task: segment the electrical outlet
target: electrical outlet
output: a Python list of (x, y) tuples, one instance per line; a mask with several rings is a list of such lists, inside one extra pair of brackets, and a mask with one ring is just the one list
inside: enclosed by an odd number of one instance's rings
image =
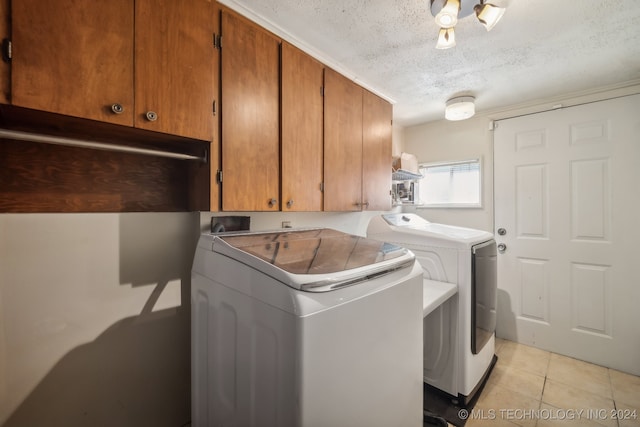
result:
[(292, 228), (291, 221), (282, 221), (282, 228)]

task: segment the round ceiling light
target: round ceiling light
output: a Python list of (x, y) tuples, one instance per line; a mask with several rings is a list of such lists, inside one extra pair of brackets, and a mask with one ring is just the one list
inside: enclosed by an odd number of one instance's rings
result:
[(455, 121), (467, 119), (471, 117), (475, 114), (475, 107), (474, 102), (475, 98), (471, 96), (463, 96), (461, 97), (456, 97), (448, 100), (446, 104), (445, 113), (445, 118), (448, 120)]

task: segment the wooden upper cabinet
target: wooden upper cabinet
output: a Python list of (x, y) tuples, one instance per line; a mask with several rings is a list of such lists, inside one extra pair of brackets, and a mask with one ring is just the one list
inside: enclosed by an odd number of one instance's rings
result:
[(332, 70), (326, 67), (325, 72), (324, 120), (324, 211), (358, 211), (362, 209), (362, 116), (363, 108), (362, 103), (363, 89), (352, 81)]
[(323, 102), (322, 93), (324, 65), (302, 51), (283, 41), (281, 56), (281, 92), (282, 96), (281, 109), (282, 137), (281, 135), (282, 211), (321, 211), (323, 207), (321, 186), (323, 178)]
[(265, 30), (225, 8), (222, 12), (221, 31), (222, 38), (221, 61), (221, 75), (223, 108), (221, 125), (222, 165), (222, 209), (228, 211), (278, 211), (280, 207), (280, 142), (279, 138), (280, 74), (280, 41)]
[[(221, 201), (220, 197), (221, 191), (221, 185), (218, 181), (217, 173), (221, 167), (220, 159), (221, 155), (220, 123), (221, 117), (220, 111), (221, 107), (220, 86), (220, 74), (221, 54), (220, 49), (216, 48), (214, 52), (213, 57), (214, 63), (213, 76), (214, 84), (213, 129), (214, 141), (210, 144), (209, 163), (210, 200), (209, 207), (209, 211), (219, 211), (221, 207)], [(213, 2), (214, 13), (213, 24), (216, 37), (220, 35), (221, 26), (220, 7), (218, 1)]]
[[(14, 105), (73, 116), (132, 126), (133, 124), (134, 3), (130, 0), (113, 0), (102, 2), (87, 0), (60, 0), (44, 2), (40, 0), (14, 0), (11, 4), (12, 27), (11, 101)], [(114, 110), (123, 112), (116, 114), (111, 108), (115, 105)]]
[[(6, 61), (2, 60), (0, 63), (0, 103), (5, 104), (9, 103), (10, 97), (10, 64)], [(9, 4), (9, 0), (0, 0), (0, 40), (10, 39), (10, 27)]]
[(368, 91), (363, 90), (363, 207), (368, 210), (390, 210), (392, 205), (391, 193), (392, 136), (392, 104)]
[(134, 125), (140, 128), (197, 139), (212, 141), (214, 136), (213, 102), (215, 85), (213, 36), (214, 32), (214, 6), (210, 0), (135, 0), (135, 114)]
[(215, 78), (214, 70), (213, 23), (214, 13), (212, 0), (114, 0), (103, 2), (84, 0), (58, 0), (50, 2), (35, 0), (14, 0), (11, 4), (12, 30), (11, 101), (13, 105), (71, 116), (124, 125), (207, 141), (214, 140), (213, 106)]

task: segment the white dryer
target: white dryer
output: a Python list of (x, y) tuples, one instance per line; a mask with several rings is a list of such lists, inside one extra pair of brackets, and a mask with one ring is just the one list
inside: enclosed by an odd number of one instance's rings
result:
[(458, 292), (424, 318), (424, 382), (445, 392), (465, 406), (474, 396), (487, 377), (496, 360), (495, 347), (496, 308), (497, 304), (496, 245), (492, 234), (484, 231), (441, 224), (432, 223), (417, 215), (408, 213), (393, 213), (372, 218), (368, 226), (367, 237), (399, 245), (412, 250), (423, 269), (426, 290), (432, 281), (457, 284)]
[(198, 243), (192, 271), (192, 423), (193, 427), (214, 426), (305, 426), (400, 426), (417, 427), (422, 425), (422, 272), (411, 252), (395, 245), (327, 229), (308, 229), (250, 233), (203, 234)]

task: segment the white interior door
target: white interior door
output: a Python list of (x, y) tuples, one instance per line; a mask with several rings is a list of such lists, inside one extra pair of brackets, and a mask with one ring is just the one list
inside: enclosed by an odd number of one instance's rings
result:
[(507, 247), (498, 257), (498, 336), (635, 374), (640, 375), (640, 226), (637, 215), (640, 205), (640, 94), (590, 104), (499, 121), (494, 134), (495, 214), (496, 240)]

